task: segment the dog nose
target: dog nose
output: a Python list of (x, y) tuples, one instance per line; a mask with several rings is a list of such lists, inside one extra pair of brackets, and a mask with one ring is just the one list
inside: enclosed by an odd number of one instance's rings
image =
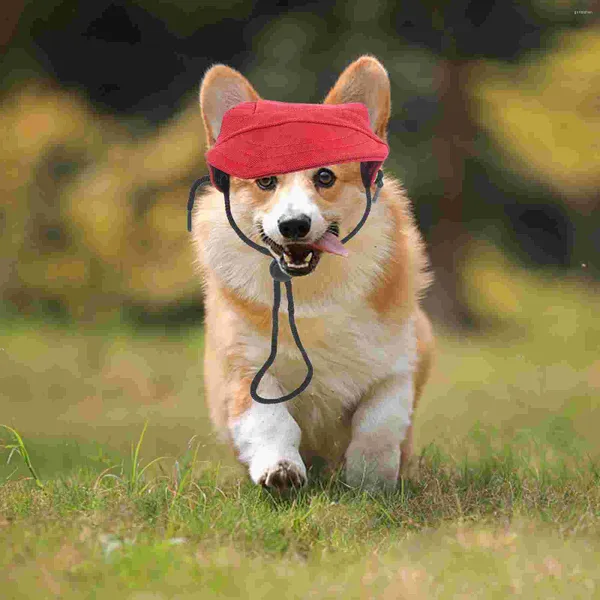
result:
[(297, 239), (305, 237), (310, 230), (311, 224), (311, 218), (305, 215), (299, 217), (288, 219), (280, 219), (278, 222), (278, 226), (281, 233), (285, 238), (292, 239)]

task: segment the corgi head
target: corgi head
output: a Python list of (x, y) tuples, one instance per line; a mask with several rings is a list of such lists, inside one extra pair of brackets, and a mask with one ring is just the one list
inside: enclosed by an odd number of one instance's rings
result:
[[(318, 168), (280, 175), (276, 174), (255, 180), (231, 178), (230, 189), (231, 204), (235, 209), (236, 220), (248, 236), (266, 244), (284, 272), (294, 276), (307, 275), (315, 271), (323, 253), (346, 255), (346, 250), (339, 240), (352, 230), (361, 218), (365, 208), (364, 190), (359, 163), (347, 163), (336, 165), (324, 165)], [(323, 102), (327, 104), (358, 102), (366, 104), (372, 131), (385, 142), (390, 112), (390, 87), (387, 72), (375, 58), (365, 56), (352, 63), (342, 74)], [(212, 146), (218, 137), (225, 112), (243, 102), (260, 100), (259, 96), (247, 79), (236, 71), (223, 65), (216, 65), (207, 72), (201, 84), (200, 103), (208, 147)]]

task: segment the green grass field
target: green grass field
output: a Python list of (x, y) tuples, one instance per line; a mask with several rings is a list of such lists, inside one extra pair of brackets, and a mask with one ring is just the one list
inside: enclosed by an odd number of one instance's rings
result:
[(338, 477), (315, 479), (296, 496), (281, 499), (255, 487), (212, 434), (202, 398), (202, 329), (175, 334), (116, 326), (112, 329), (73, 329), (27, 321), (3, 323), (0, 338), (0, 422), (20, 432), (26, 448), (18, 448), (13, 432), (0, 428), (0, 598), (128, 598), (140, 600), (223, 597), (260, 598), (581, 598), (600, 598), (600, 327), (597, 321), (598, 292), (579, 281), (524, 274), (507, 270), (489, 280), (489, 266), (471, 272), (473, 294), (483, 316), (498, 319), (496, 332), (470, 336), (439, 332), (437, 365), (419, 411), (416, 439), (420, 460), (418, 476), (387, 497), (348, 489)]

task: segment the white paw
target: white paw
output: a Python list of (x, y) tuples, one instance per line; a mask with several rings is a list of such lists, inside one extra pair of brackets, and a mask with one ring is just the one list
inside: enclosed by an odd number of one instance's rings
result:
[(299, 464), (291, 461), (282, 459), (266, 469), (257, 479), (257, 483), (267, 488), (282, 492), (292, 489), (298, 489), (304, 486), (307, 480), (306, 469), (303, 463)]

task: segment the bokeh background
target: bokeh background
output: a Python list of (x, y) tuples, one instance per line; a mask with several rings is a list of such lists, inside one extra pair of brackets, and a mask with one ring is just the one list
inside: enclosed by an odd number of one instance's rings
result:
[(219, 61), (244, 72), (263, 97), (280, 101), (321, 102), (341, 71), (363, 52), (377, 56), (389, 70), (392, 86), (391, 155), (386, 167), (405, 183), (427, 244), (436, 281), (425, 303), (439, 334), (439, 360), (424, 402), (416, 441), (421, 448), (434, 440), (452, 452), (478, 440), (481, 429), (493, 430), (498, 443), (539, 443), (545, 448), (600, 454), (600, 379), (598, 294), (600, 275), (600, 9), (597, 2), (582, 0), (396, 2), (391, 0), (324, 0), (284, 5), (274, 0), (93, 0), (14, 1), (3, 7), (0, 23), (0, 133), (0, 422), (16, 427), (30, 439), (36, 459), (48, 473), (83, 459), (103, 462), (134, 439), (147, 418), (149, 452), (180, 452), (193, 434), (205, 441), (205, 458), (228, 460), (213, 440), (202, 399), (202, 298), (186, 224), (186, 200), (191, 182), (205, 173), (203, 132), (197, 101), (198, 84), (206, 68)]

